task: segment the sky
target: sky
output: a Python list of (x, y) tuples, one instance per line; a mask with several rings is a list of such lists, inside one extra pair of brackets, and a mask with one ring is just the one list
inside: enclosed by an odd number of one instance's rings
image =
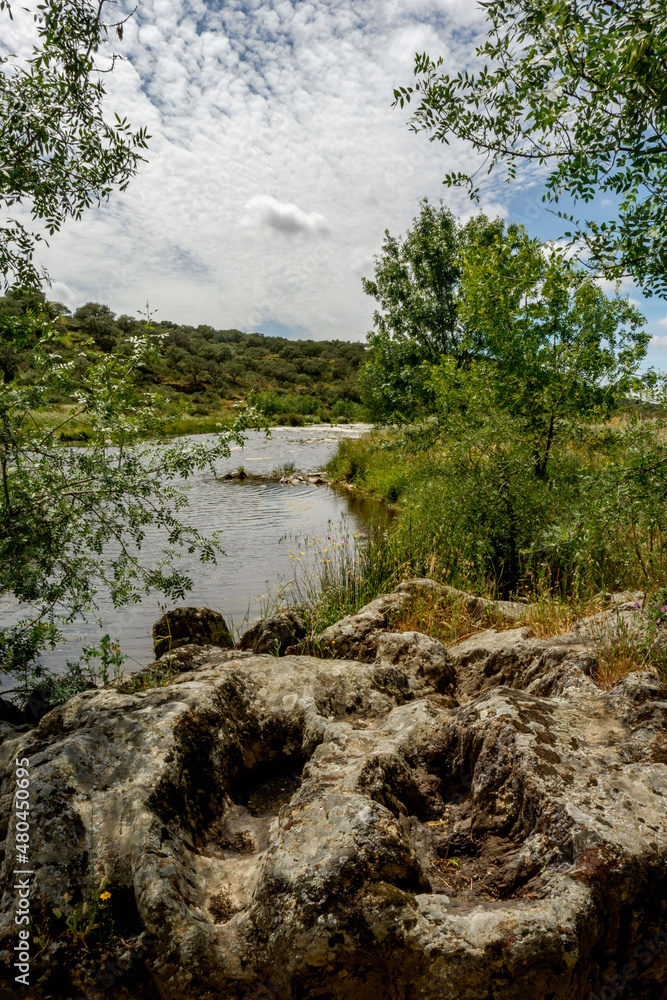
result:
[[(385, 230), (404, 235), (425, 196), (436, 202), (442, 197), (457, 217), (468, 217), (476, 211), (464, 192), (445, 188), (441, 182), (447, 171), (475, 169), (474, 156), (464, 144), (441, 145), (408, 130), (409, 110), (392, 109), (393, 88), (411, 83), (415, 52), (443, 55), (447, 73), (472, 68), (486, 20), (473, 0), (195, 0), (138, 0), (139, 6), (125, 26), (123, 40), (113, 46), (125, 57), (105, 79), (108, 108), (151, 133), (146, 159), (127, 190), (63, 228), (38, 255), (54, 280), (49, 296), (73, 309), (89, 301), (106, 303), (118, 314), (139, 315), (147, 306), (156, 319), (316, 339), (363, 340), (372, 323), (374, 301), (362, 292), (361, 277), (373, 277), (373, 256), (380, 251)], [(481, 208), (486, 214), (524, 223), (531, 234), (547, 239), (559, 236), (558, 225), (541, 200), (542, 187), (534, 178), (507, 186), (500, 170), (484, 185)], [(662, 368), (667, 360), (667, 302), (645, 299), (628, 282), (623, 288), (643, 307), (653, 338), (648, 361)], [(13, 24), (3, 24), (2, 44), (11, 51), (25, 51), (31, 29), (18, 10)]]

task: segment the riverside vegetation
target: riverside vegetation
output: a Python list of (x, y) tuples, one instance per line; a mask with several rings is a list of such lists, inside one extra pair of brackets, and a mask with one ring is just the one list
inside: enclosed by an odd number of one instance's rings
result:
[[(335, 479), (385, 502), (396, 510), (390, 526), (376, 530), (355, 560), (339, 548), (337, 565), (321, 561), (322, 578), (305, 596), (318, 627), (326, 626), (409, 576), (428, 576), (465, 591), (532, 604), (531, 623), (542, 635), (566, 631), (573, 621), (603, 608), (608, 592), (637, 591), (651, 625), (650, 634), (601, 651), (599, 674), (606, 679), (650, 662), (665, 670), (661, 643), (654, 642), (667, 618), (667, 541), (664, 518), (667, 489), (667, 436), (662, 375), (642, 367), (648, 341), (643, 319), (623, 296), (607, 296), (581, 268), (546, 250), (522, 229), (480, 216), (460, 226), (443, 205), (437, 208), (424, 201), (411, 229), (401, 241), (388, 235), (366, 290), (380, 302), (367, 361), (361, 370), (362, 400), (377, 421), (394, 424), (356, 441), (342, 441), (327, 471)], [(468, 626), (455, 601), (442, 606), (430, 599), (402, 625), (457, 642)]]
[[(310, 636), (411, 576), (427, 576), (467, 592), (527, 602), (540, 609), (536, 628), (556, 634), (567, 623), (601, 608), (609, 591), (639, 590), (653, 631), (602, 656), (599, 673), (607, 679), (640, 663), (662, 662), (661, 646), (653, 641), (666, 614), (664, 504), (667, 493), (667, 427), (662, 415), (663, 376), (642, 368), (648, 342), (642, 315), (620, 294), (606, 295), (584, 271), (530, 237), (524, 229), (480, 216), (460, 225), (443, 205), (435, 207), (425, 201), (404, 240), (387, 237), (373, 279), (363, 286), (380, 303), (366, 356), (361, 345), (347, 345), (360, 364), (355, 384), (360, 403), (347, 399), (348, 413), (373, 415), (379, 427), (370, 437), (342, 443), (328, 470), (331, 476), (392, 506), (397, 513), (389, 527), (375, 529), (363, 544), (335, 545), (315, 564), (314, 578), (299, 577), (291, 600), (309, 623)], [(63, 343), (67, 349), (49, 385), (40, 373), (39, 411), (57, 400), (80, 408), (64, 417), (65, 431), (38, 416), (36, 426), (52, 447), (58, 434), (71, 437), (79, 412), (92, 429), (79, 435), (103, 453), (108, 444), (123, 446), (152, 433), (169, 433), (174, 373), (192, 369), (190, 389), (224, 364), (212, 356), (228, 334), (244, 346), (264, 338), (235, 332), (191, 331), (192, 352), (170, 355), (169, 333), (145, 323), (141, 351), (136, 350), (137, 327), (114, 326), (111, 312), (85, 307), (71, 320), (41, 320), (19, 296), (5, 298), (5, 328), (11, 325), (13, 340), (3, 362), (15, 394), (29, 393), (36, 365), (48, 364)], [(279, 421), (281, 408), (301, 406), (300, 420), (327, 417), (322, 400), (302, 390), (286, 393), (246, 372), (249, 402)], [(468, 626), (455, 601), (412, 612), (411, 628), (458, 642)], [(121, 405), (120, 423), (109, 425), (104, 407), (82, 394), (82, 386), (105, 364), (107, 398)], [(20, 639), (8, 662), (14, 673), (56, 632), (45, 632), (40, 620), (32, 646)], [(72, 683), (50, 684), (58, 700), (91, 681), (91, 663), (71, 666)], [(48, 331), (33, 354), (17, 351), (16, 327), (37, 328), (42, 321)], [(189, 583), (177, 574), (142, 578), (183, 595)], [(82, 609), (91, 591), (72, 590), (71, 574), (64, 572), (60, 586), (71, 589), (70, 608)], [(133, 382), (127, 401), (116, 392), (131, 370)], [(115, 584), (119, 600), (132, 599), (132, 583)], [(126, 548), (118, 568), (132, 575), (136, 569)], [(215, 553), (205, 540), (189, 536), (208, 559)], [(284, 340), (272, 349), (311, 347)], [(90, 354), (78, 354), (84, 329)], [(33, 674), (24, 670), (24, 694)], [(205, 447), (198, 461), (213, 460)], [(169, 525), (168, 507), (158, 515)]]
[[(162, 411), (161, 434), (203, 433), (233, 423), (235, 408), (248, 402), (262, 410), (268, 423), (300, 425), (318, 422), (346, 422), (364, 419), (357, 373), (367, 351), (361, 342), (297, 340), (200, 325), (196, 327), (152, 319), (151, 328), (155, 351), (137, 370), (136, 386), (155, 395)], [(24, 288), (0, 298), (0, 369), (5, 381), (16, 378), (25, 386), (33, 385), (40, 377), (30, 344), (17, 342), (16, 331), (27, 316), (52, 328), (47, 350), (53, 358), (72, 365), (71, 379), (73, 392), (82, 387), (88, 363), (110, 356), (130, 356), (134, 338), (143, 334), (146, 319), (114, 314), (108, 306), (90, 302), (71, 313), (63, 304), (47, 302), (43, 293)], [(40, 421), (59, 425), (74, 401), (71, 395), (53, 389), (45, 398), (49, 408), (40, 413)], [(70, 444), (90, 440), (91, 428), (84, 418), (69, 421), (59, 432), (60, 439)]]

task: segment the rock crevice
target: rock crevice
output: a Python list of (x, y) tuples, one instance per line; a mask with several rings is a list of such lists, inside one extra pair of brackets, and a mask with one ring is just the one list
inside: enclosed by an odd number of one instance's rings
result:
[[(83, 692), (25, 733), (2, 722), (2, 816), (11, 817), (13, 759), (29, 757), (35, 821), (31, 851), (40, 908), (64, 914), (34, 966), (34, 996), (40, 999), (95, 994), (95, 974), (111, 952), (139, 948), (140, 956), (114, 983), (119, 1000), (180, 1000), (186, 998), (374, 1000), (378, 997), (433, 1000), (596, 1000), (621, 971), (635, 963), (631, 996), (643, 1000), (665, 997), (667, 947), (651, 949), (649, 963), (634, 957), (645, 941), (658, 941), (667, 921), (667, 696), (660, 678), (649, 671), (633, 673), (607, 691), (595, 686), (589, 645), (577, 630), (556, 639), (537, 639), (526, 627), (480, 633), (448, 649), (420, 633), (391, 633), (391, 614), (415, 592), (407, 585), (333, 627), (320, 637), (328, 658), (189, 645), (177, 649), (180, 671), (169, 685), (135, 693), (107, 689)], [(117, 922), (117, 937), (77, 950), (62, 928), (90, 894), (92, 858), (96, 886), (105, 878)], [(12, 942), (14, 819), (8, 819), (1, 875), (0, 938)], [(0, 973), (11, 990), (11, 951), (3, 951)]]

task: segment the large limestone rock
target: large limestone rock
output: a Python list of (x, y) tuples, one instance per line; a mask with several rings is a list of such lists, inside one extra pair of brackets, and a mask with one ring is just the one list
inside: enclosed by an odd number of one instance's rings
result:
[[(32, 801), (31, 856), (36, 921), (51, 913), (50, 939), (33, 965), (32, 996), (40, 999), (101, 995), (110, 978), (117, 1000), (258, 1000), (375, 1000), (393, 997), (399, 1000), (606, 1000), (611, 996), (663, 1000), (667, 978), (667, 697), (659, 677), (640, 671), (604, 692), (589, 677), (587, 645), (574, 636), (538, 641), (526, 629), (483, 633), (444, 652), (412, 634), (381, 633), (387, 605), (379, 604), (347, 633), (370, 661), (263, 655), (195, 646), (179, 649), (181, 674), (170, 685), (131, 695), (108, 689), (82, 693), (27, 733), (0, 724), (5, 855), (0, 875), (0, 942), (10, 942), (15, 903), (14, 870), (13, 761), (30, 758)], [(106, 878), (117, 937), (78, 945), (63, 929), (90, 893), (93, 873), (98, 885)], [(1, 951), (0, 974), (12, 981), (11, 951)]]
[[(355, 658), (362, 648), (370, 633), (379, 630), (386, 630), (391, 616), (397, 613), (410, 602), (410, 593), (396, 591), (390, 594), (380, 595), (363, 607), (356, 614), (347, 616), (319, 633), (309, 645), (315, 647), (320, 655)], [(303, 651), (303, 647), (295, 646), (288, 649), (288, 653)]]
[(187, 644), (208, 645), (230, 648), (234, 645), (233, 640), (222, 614), (207, 607), (180, 607), (165, 613), (153, 626), (153, 645), (156, 658)]

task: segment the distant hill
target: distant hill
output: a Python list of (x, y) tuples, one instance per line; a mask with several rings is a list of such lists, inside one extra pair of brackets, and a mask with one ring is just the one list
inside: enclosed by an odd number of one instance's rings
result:
[[(170, 402), (185, 404), (190, 413), (205, 415), (250, 398), (279, 423), (299, 423), (319, 419), (355, 420), (364, 418), (357, 379), (357, 371), (367, 352), (362, 342), (297, 340), (202, 325), (196, 327), (165, 320), (151, 324), (159, 340), (159, 361), (142, 371), (146, 384), (157, 389)], [(65, 359), (84, 353), (124, 353), (130, 351), (132, 336), (145, 329), (145, 320), (125, 315), (117, 316), (108, 306), (90, 302), (73, 312), (59, 304), (47, 304), (42, 295), (28, 294), (0, 297), (0, 324), (27, 310), (50, 312), (59, 333), (53, 348)], [(30, 379), (30, 354), (15, 350), (6, 336), (0, 351), (0, 367), (8, 378), (16, 370)], [(53, 403), (63, 403), (67, 400), (54, 398)]]

